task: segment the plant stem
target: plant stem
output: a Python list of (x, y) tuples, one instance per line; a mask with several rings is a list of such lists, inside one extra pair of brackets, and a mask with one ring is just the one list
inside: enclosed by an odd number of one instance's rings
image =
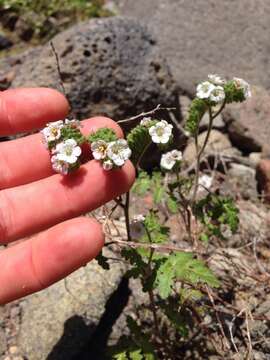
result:
[(198, 189), (200, 168), (201, 157), (207, 145), (210, 135), (212, 129), (213, 123), (214, 118), (212, 114), (212, 110), (210, 106), (209, 107), (209, 124), (206, 136), (203, 144), (201, 148), (202, 149), (199, 149), (198, 138), (198, 133), (199, 125), (195, 136), (196, 160), (195, 177), (194, 190), (191, 201), (191, 208), (192, 208), (196, 199)]
[(126, 195), (126, 199), (124, 207), (125, 222), (126, 226), (127, 236), (128, 241), (132, 241), (132, 238), (130, 232), (130, 221), (129, 210), (130, 196), (130, 192), (127, 192)]

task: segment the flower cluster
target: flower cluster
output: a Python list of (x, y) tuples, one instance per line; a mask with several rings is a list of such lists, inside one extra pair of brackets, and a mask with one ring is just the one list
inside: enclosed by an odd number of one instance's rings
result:
[(118, 139), (114, 141), (107, 142), (102, 139), (98, 139), (91, 144), (91, 149), (94, 159), (101, 161), (103, 166), (104, 170), (110, 170), (114, 168), (123, 166), (126, 161), (130, 158), (131, 154), (131, 150), (128, 145), (127, 141), (123, 139)]
[(42, 140), (46, 147), (51, 153), (51, 161), (52, 167), (54, 171), (61, 174), (66, 175), (73, 170), (77, 169), (80, 165), (80, 161), (79, 159), (82, 152), (80, 145), (83, 140), (83, 136), (79, 129), (80, 125), (77, 120), (72, 120), (66, 119), (48, 123), (46, 126), (41, 132), (42, 136)]
[(225, 98), (225, 92), (223, 86), (226, 82), (226, 81), (219, 76), (214, 74), (210, 74), (209, 76), (208, 74), (208, 81), (203, 82), (198, 85), (197, 88), (197, 97), (200, 99), (208, 100), (216, 104), (221, 103)]
[(162, 155), (160, 163), (160, 165), (163, 169), (168, 170), (172, 170), (175, 166), (175, 165), (179, 164), (182, 159), (182, 152), (177, 150), (172, 150)]
[(251, 97), (251, 93), (250, 86), (245, 80), (239, 78), (235, 78), (228, 82), (226, 80), (215, 74), (208, 75), (208, 80), (201, 83), (197, 86), (197, 95), (196, 93), (197, 98), (209, 101), (212, 103), (217, 104), (222, 102), (226, 99), (227, 95), (228, 89), (230, 94), (231, 90), (227, 85), (231, 83), (234, 88), (235, 92), (238, 92), (238, 96), (242, 94), (242, 101), (246, 100), (247, 98)]

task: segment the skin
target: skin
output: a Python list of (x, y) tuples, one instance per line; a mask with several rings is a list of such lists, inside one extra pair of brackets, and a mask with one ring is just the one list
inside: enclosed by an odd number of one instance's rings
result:
[[(128, 162), (119, 170), (105, 172), (97, 161), (91, 160), (84, 164), (77, 172), (66, 177), (53, 173), (50, 162), (50, 155), (42, 143), (40, 133), (18, 139), (0, 143), (0, 245), (8, 244), (7, 248), (0, 250), (0, 305), (45, 288), (66, 276), (91, 260), (99, 253), (104, 243), (104, 237), (100, 224), (94, 220), (79, 215), (96, 208), (127, 191), (134, 182), (135, 174), (132, 164)], [(34, 89), (14, 89), (0, 92), (0, 136), (32, 131), (42, 128), (49, 122), (66, 118), (70, 107), (64, 96), (55, 90), (44, 88)], [(82, 133), (88, 134), (102, 127), (111, 127), (121, 138), (123, 134), (119, 126), (109, 118), (96, 117), (83, 121)], [(14, 244), (14, 240), (26, 238)]]

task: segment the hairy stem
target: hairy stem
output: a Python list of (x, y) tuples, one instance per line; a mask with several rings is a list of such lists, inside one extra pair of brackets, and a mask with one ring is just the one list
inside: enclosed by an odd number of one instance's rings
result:
[(128, 241), (132, 241), (132, 238), (130, 232), (130, 217), (129, 212), (130, 196), (130, 192), (127, 192), (126, 194), (126, 198), (124, 206), (125, 223), (126, 225), (127, 237)]

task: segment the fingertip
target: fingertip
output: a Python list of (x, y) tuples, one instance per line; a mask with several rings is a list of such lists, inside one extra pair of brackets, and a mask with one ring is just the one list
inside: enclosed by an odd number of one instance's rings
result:
[(57, 225), (45, 232), (33, 243), (33, 252), (32, 256), (36, 274), (40, 280), (42, 287), (46, 287), (68, 275), (96, 257), (101, 250), (105, 240), (101, 225), (95, 220), (85, 217), (80, 217), (65, 221)]
[(82, 132), (86, 135), (90, 133), (94, 133), (95, 132), (101, 128), (110, 128), (115, 131), (116, 135), (121, 138), (125, 136), (124, 135), (123, 132), (121, 128), (116, 122), (109, 118), (104, 116), (96, 116), (91, 118), (87, 119), (82, 122), (83, 125)]
[(8, 135), (20, 132), (32, 131), (43, 127), (48, 122), (62, 119), (66, 117), (69, 111), (69, 105), (65, 96), (58, 91), (53, 89), (43, 87), (45, 88), (23, 88), (9, 89), (0, 93), (0, 114), (1, 118), (0, 131), (1, 135)]

